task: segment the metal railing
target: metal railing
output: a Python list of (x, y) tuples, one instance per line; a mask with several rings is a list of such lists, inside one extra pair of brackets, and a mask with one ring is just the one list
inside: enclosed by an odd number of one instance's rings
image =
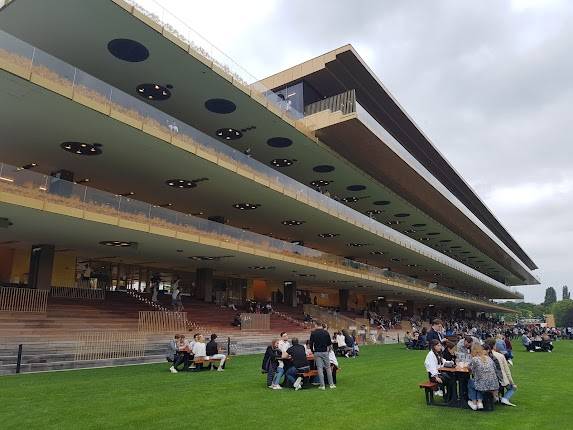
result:
[(101, 289), (74, 287), (56, 286), (50, 287), (50, 297), (71, 299), (78, 300), (90, 300), (101, 301), (105, 300), (105, 290)]
[(155, 311), (139, 311), (138, 331), (149, 333), (182, 333), (187, 331), (187, 312)]
[(323, 111), (328, 110), (332, 112), (336, 112), (340, 111), (343, 115), (356, 112), (356, 101), (355, 90), (354, 89), (326, 98), (308, 105), (304, 107), (304, 115), (307, 116)]
[(47, 308), (47, 302), (49, 290), (45, 289), (20, 288), (6, 287), (0, 287), (0, 311), (13, 312), (45, 313)]

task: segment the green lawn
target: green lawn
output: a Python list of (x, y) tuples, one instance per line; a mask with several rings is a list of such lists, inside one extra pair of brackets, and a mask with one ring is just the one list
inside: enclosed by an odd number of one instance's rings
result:
[(265, 378), (260, 372), (261, 355), (234, 357), (224, 373), (209, 372), (169, 374), (166, 364), (35, 374), (28, 374), (0, 377), (0, 429), (88, 429), (195, 428), (204, 430), (238, 428), (302, 428), (316, 427), (317, 419), (325, 424), (319, 426), (328, 429), (387, 429), (458, 428), (465, 422), (469, 428), (530, 429), (573, 429), (573, 409), (570, 404), (573, 391), (573, 342), (557, 342), (554, 354), (517, 352), (513, 372), (519, 389), (512, 400), (519, 406), (515, 408), (497, 406), (493, 413), (425, 406), (424, 393), (416, 385), (426, 379), (423, 363), (425, 351), (408, 351), (397, 345), (364, 347), (360, 358), (342, 360), (337, 389), (322, 391), (315, 389), (273, 391), (265, 387)]

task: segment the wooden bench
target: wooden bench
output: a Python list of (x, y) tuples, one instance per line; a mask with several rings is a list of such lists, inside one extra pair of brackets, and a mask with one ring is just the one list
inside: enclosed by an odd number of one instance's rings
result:
[(428, 381), (427, 382), (421, 383), (420, 382), (419, 387), (424, 389), (425, 391), (425, 396), (427, 405), (433, 405), (434, 403), (434, 393), (438, 388), (438, 384), (434, 382)]
[[(207, 357), (196, 357), (198, 358), (194, 358), (191, 362), (196, 365), (201, 365), (206, 364), (208, 365), (216, 363), (220, 363), (221, 359), (218, 358), (216, 359), (211, 358), (207, 359)], [(225, 362), (225, 367), (230, 360), (231, 360), (231, 356), (227, 356)]]

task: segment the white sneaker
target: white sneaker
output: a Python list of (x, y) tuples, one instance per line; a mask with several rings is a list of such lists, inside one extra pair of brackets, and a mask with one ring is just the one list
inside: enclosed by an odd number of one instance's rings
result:
[(478, 400), (477, 405), (477, 409), (481, 410), (485, 408), (484, 407), (482, 401)]
[(293, 384), (295, 391), (297, 391), (301, 389), (302, 387), (302, 386), (299, 382), (298, 385), (295, 381), (295, 384)]
[(293, 384), (294, 387), (301, 386), (302, 378), (303, 377), (297, 377), (297, 378)]
[(467, 401), (468, 405), (472, 410), (477, 411), (477, 405), (475, 404), (470, 400)]
[(319, 386), (318, 389), (321, 390), (325, 390), (325, 386)]
[(334, 384), (333, 384), (329, 386), (331, 390), (332, 389), (336, 389), (336, 385)]
[(508, 359), (507, 362), (512, 366), (513, 366), (513, 362), (512, 359)]
[(512, 403), (507, 399), (502, 397), (501, 399), (501, 403), (505, 405), (511, 406), (515, 407), (516, 405)]
[(442, 390), (438, 390), (434, 392), (434, 395), (439, 397), (443, 397), (443, 395), (444, 395)]
[(276, 390), (281, 390), (282, 388), (282, 386), (278, 385), (276, 385), (271, 389)]
[(529, 350), (529, 352), (536, 352), (533, 350)]
[(225, 370), (221, 367), (218, 367), (217, 370), (218, 372), (222, 372)]
[(178, 373), (178, 372), (172, 365), (169, 370), (170, 370), (171, 373)]

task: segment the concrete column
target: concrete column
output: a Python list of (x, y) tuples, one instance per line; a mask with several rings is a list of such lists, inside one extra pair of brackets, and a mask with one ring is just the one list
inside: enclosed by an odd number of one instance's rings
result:
[(40, 289), (49, 289), (51, 286), (55, 249), (54, 245), (44, 245), (33, 245), (31, 249), (30, 263), (29, 268), (28, 283), (30, 287)]
[(204, 293), (204, 301), (210, 303), (213, 301), (213, 269), (207, 268), (201, 268), (196, 270), (196, 284), (199, 290), (202, 290)]
[(283, 299), (285, 304), (291, 306), (296, 307), (297, 305), (296, 292), (296, 282), (292, 282), (292, 283), (288, 285), (284, 285), (283, 289), (284, 291), (284, 297)]
[(339, 289), (339, 306), (341, 311), (347, 311), (348, 309), (349, 290), (347, 289)]

